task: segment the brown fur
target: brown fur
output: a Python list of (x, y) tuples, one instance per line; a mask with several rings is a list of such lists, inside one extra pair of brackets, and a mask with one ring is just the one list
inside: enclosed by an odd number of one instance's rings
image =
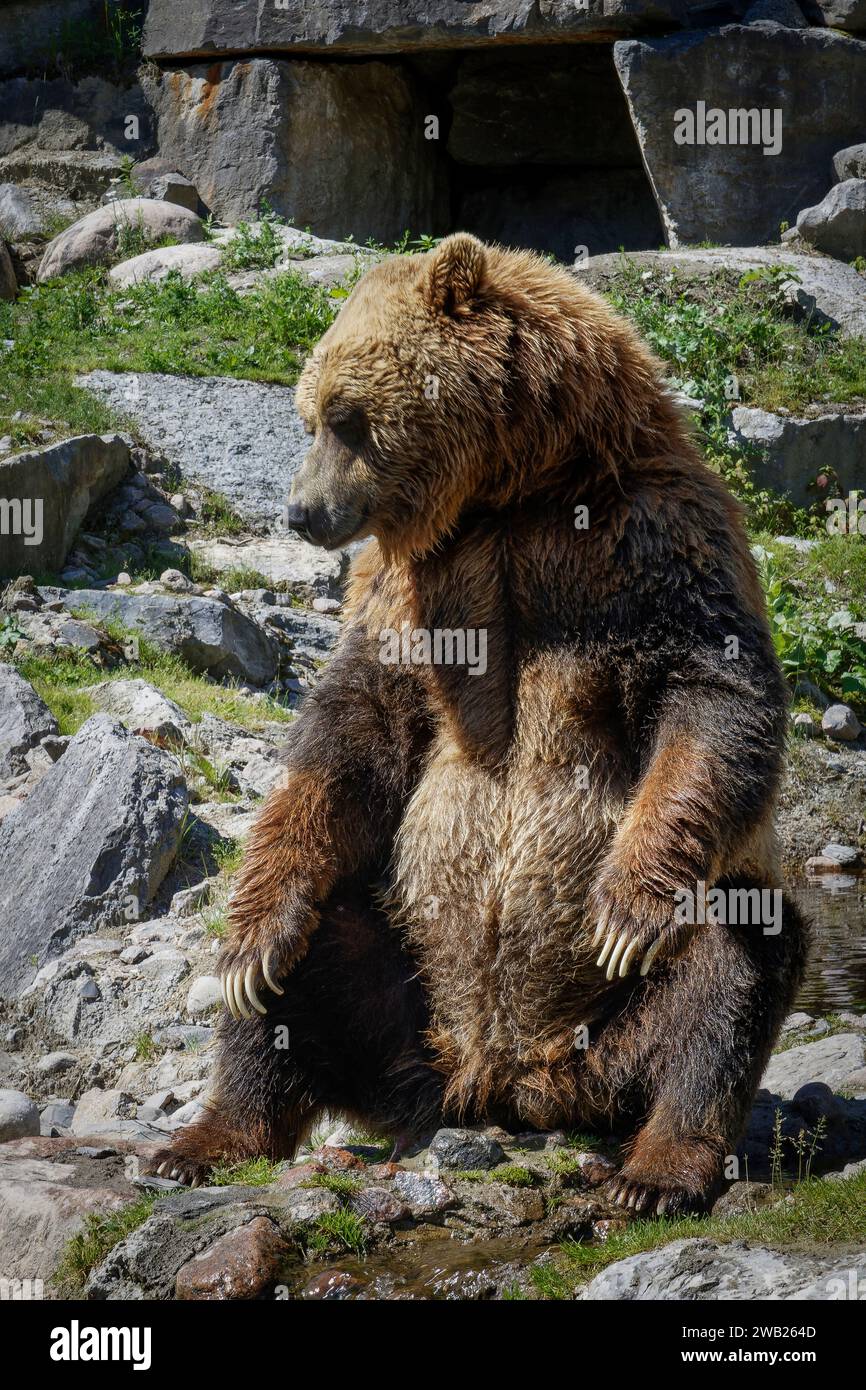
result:
[[(271, 796), (255, 828), (234, 903), (223, 969), (253, 969), (269, 949), (287, 995), (269, 999), (268, 1016), (225, 1026), (215, 1109), (233, 1133), (242, 1110), (260, 1147), (264, 1104), (269, 1151), (292, 1149), (312, 1113), (328, 1104), (400, 1136), (446, 1117), (548, 1126), (594, 1124), (620, 1129), (631, 1141), (616, 1197), (639, 1208), (706, 1204), (718, 1180), (723, 1154), (735, 1144), (755, 1085), (802, 968), (804, 928), (789, 904), (778, 940), (755, 927), (675, 924), (673, 893), (704, 883), (778, 886), (773, 821), (786, 703), (738, 506), (701, 460), (653, 360), (629, 326), (561, 269), (457, 235), (427, 256), (388, 260), (362, 280), (307, 365), (296, 398), (315, 441), (293, 490), (301, 530), (326, 546), (372, 537), (353, 567), (345, 637), (303, 715), (289, 758), (288, 788)], [(488, 666), (483, 676), (458, 665), (386, 666), (378, 659), (381, 631), (485, 629)], [(592, 942), (600, 922), (645, 949), (662, 940), (651, 974), (606, 980)], [(267, 1052), (268, 1027), (283, 1019), (297, 1042), (281, 1070)], [(183, 1137), (183, 1173), (202, 1173), (215, 1145), (211, 1129), (195, 1162), (195, 1133)], [(576, 507), (589, 508), (589, 529), (575, 529)], [(579, 1024), (589, 1027), (589, 1049), (574, 1046)], [(741, 643), (738, 660), (725, 657), (731, 635)]]

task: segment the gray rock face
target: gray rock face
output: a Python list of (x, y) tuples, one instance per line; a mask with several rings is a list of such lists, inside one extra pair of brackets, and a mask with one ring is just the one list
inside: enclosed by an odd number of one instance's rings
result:
[(48, 708), (26, 680), (10, 665), (0, 664), (0, 784), (27, 771), (26, 754), (40, 743), (44, 737), (58, 734), (58, 726)]
[(796, 0), (757, 0), (749, 8), (743, 18), (743, 23), (770, 22), (777, 23), (790, 28), (806, 28), (808, 23)]
[(866, 32), (866, 0), (809, 0), (810, 14), (813, 10), (828, 27), (836, 28), (860, 34)]
[(836, 184), (816, 206), (803, 209), (797, 219), (797, 231), (802, 238), (818, 249), (841, 260), (851, 260), (866, 253), (866, 178), (856, 177)]
[(833, 1089), (846, 1088), (854, 1074), (866, 1066), (866, 1039), (863, 1034), (854, 1032), (840, 1034), (788, 1049), (771, 1057), (761, 1082), (762, 1088), (790, 1100), (801, 1087), (818, 1079)]
[(42, 224), (42, 219), (26, 191), (13, 183), (0, 183), (0, 236), (12, 241), (23, 238), (39, 231)]
[[(827, 323), (845, 337), (866, 335), (866, 298), (863, 279), (852, 267), (830, 260), (794, 252), (783, 246), (744, 248), (720, 247), (634, 252), (627, 259), (641, 270), (650, 269), (665, 273), (674, 268), (682, 279), (704, 279), (723, 268), (741, 273), (757, 267), (781, 265), (793, 269), (797, 278), (784, 284), (785, 297), (804, 314)], [(607, 281), (622, 271), (622, 256), (615, 254), (588, 257), (576, 272), (592, 287), (603, 289)]]
[(775, 1301), (795, 1299), (832, 1300), (847, 1296), (850, 1269), (855, 1268), (861, 1281), (866, 1270), (866, 1259), (862, 1254), (825, 1258), (791, 1252), (782, 1253), (738, 1242), (726, 1246), (705, 1238), (677, 1240), (658, 1250), (646, 1252), (614, 1263), (592, 1280), (577, 1297), (587, 1301), (608, 1300), (764, 1300)]
[[(18, 151), (30, 157), (42, 155), (46, 159), (41, 168), (50, 167), (53, 157), (60, 156), (56, 166), (62, 168), (64, 159), (80, 156), (84, 169), (97, 152), (111, 155), (116, 166), (120, 154), (131, 151), (127, 136), (129, 116), (134, 116), (138, 122), (139, 137), (134, 147), (137, 154), (149, 149), (152, 116), (139, 84), (114, 83), (100, 76), (82, 76), (78, 72), (73, 78), (36, 76), (12, 78), (0, 84), (0, 158)], [(60, 23), (52, 33), (44, 35), (39, 67), (44, 73), (45, 59), (60, 31)], [(4, 7), (4, 28), (8, 10)], [(100, 18), (104, 12), (99, 4)]]
[(277, 658), (274, 646), (261, 629), (230, 604), (204, 598), (83, 589), (62, 591), (62, 599), (68, 608), (83, 608), (103, 619), (112, 618), (120, 621), (125, 627), (146, 637), (161, 649), (181, 656), (194, 670), (218, 677), (236, 677), (260, 686), (273, 680), (277, 672)]
[(212, 62), (166, 73), (149, 88), (157, 116), (161, 154), (192, 178), (205, 205), (226, 223), (256, 216), (264, 198), (281, 215), (326, 236), (353, 234), (360, 243), (371, 235), (390, 242), (407, 227), (429, 229), (435, 221), (438, 179), (439, 142), (424, 139), (424, 115), (408, 77), (397, 67), (377, 63), (344, 66), (255, 58), (213, 66)]
[(866, 179), (866, 143), (860, 143), (839, 151), (834, 157), (833, 164), (835, 176), (840, 182), (850, 179)]
[(306, 454), (309, 442), (294, 406), (293, 389), (222, 378), (183, 378), (160, 374), (112, 373), (98, 370), (81, 381), (103, 399), (132, 415), (149, 444), (178, 466), (184, 475), (224, 494), (239, 515), (255, 529), (276, 529), (284, 509), (291, 480)]
[(763, 462), (756, 466), (756, 474), (763, 484), (787, 495), (801, 505), (809, 503), (808, 483), (831, 461), (844, 492), (857, 486), (866, 460), (866, 416), (840, 413), (808, 418), (778, 415), (751, 407), (736, 407), (732, 413), (733, 430), (741, 442), (757, 446), (762, 451)]
[(39, 966), (56, 957), (79, 936), (131, 920), (150, 902), (175, 855), (188, 802), (180, 767), (172, 757), (129, 733), (108, 715), (96, 715), (86, 722), (62, 756), (27, 799), (0, 823), (0, 921), (4, 922), (0, 943), (0, 992), (6, 995), (19, 991), (35, 975), (34, 958)]
[(12, 577), (27, 573), (57, 571), (63, 566), (78, 530), (90, 508), (123, 479), (129, 465), (129, 447), (120, 435), (81, 435), (41, 449), (21, 453), (0, 460), (0, 497), (7, 514), (0, 554), (0, 576)]
[(190, 542), (190, 548), (199, 558), (222, 574), (241, 568), (255, 569), (274, 585), (289, 584), (294, 587), (305, 588), (318, 595), (331, 595), (339, 592), (347, 572), (349, 557), (346, 551), (329, 552), (305, 542), (289, 531), (277, 535), (244, 541), (206, 539)]
[(358, 54), (437, 49), (517, 40), (553, 43), (560, 39), (577, 39), (597, 33), (630, 33), (648, 22), (678, 22), (690, 7), (675, 0), (639, 0), (634, 5), (618, 0), (590, 0), (586, 7), (578, 7), (570, 0), (553, 0), (542, 7), (531, 0), (496, 0), (480, 5), (463, 3), (459, 0), (375, 0), (360, 7), (339, 5), (330, 0), (290, 0), (284, 5), (232, 3), (228, 0), (186, 0), (182, 7), (170, 0), (151, 0), (143, 47), (146, 56), (160, 58), (229, 52), (297, 49), (313, 53)]
[[(654, 40), (625, 40), (614, 45), (615, 62), (627, 97), (669, 245), (708, 240), (751, 246), (774, 239), (783, 219), (793, 224), (801, 208), (824, 197), (833, 154), (861, 134), (858, 115), (866, 106), (866, 45), (827, 30), (787, 28), (763, 23), (702, 31)], [(781, 111), (775, 126), (782, 143), (776, 154), (764, 154), (764, 148), (775, 148), (771, 130), (757, 143), (703, 143), (706, 128), (700, 112), (723, 112), (724, 127), (712, 127), (712, 139), (721, 132), (729, 142), (743, 132), (729, 130), (728, 111)], [(692, 112), (695, 126), (690, 133), (681, 112)], [(693, 142), (678, 143), (674, 135), (693, 136)], [(698, 110), (697, 95), (706, 106)]]
[(201, 219), (194, 213), (176, 204), (148, 199), (134, 198), (115, 201), (97, 209), (63, 231), (48, 244), (36, 278), (42, 282), (86, 265), (97, 264), (109, 257), (116, 249), (123, 230), (141, 231), (148, 240), (153, 241), (169, 235), (184, 243), (200, 242), (204, 235)]

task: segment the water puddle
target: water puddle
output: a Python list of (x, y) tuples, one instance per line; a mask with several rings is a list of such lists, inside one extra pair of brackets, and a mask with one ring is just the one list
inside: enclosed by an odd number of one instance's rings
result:
[(795, 1004), (795, 1008), (814, 1014), (823, 1014), (844, 1010), (863, 1011), (866, 1007), (866, 877), (855, 878), (847, 875), (833, 875), (792, 885), (791, 890), (801, 908), (813, 923), (813, 944), (806, 977)]

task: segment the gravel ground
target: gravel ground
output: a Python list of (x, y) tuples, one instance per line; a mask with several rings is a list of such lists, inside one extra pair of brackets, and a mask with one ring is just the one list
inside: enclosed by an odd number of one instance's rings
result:
[(147, 443), (177, 465), (185, 477), (223, 493), (254, 531), (276, 532), (291, 480), (308, 448), (308, 441), (294, 406), (293, 389), (225, 378), (187, 378), (163, 374), (115, 373), (99, 370), (79, 379), (80, 383), (135, 421)]

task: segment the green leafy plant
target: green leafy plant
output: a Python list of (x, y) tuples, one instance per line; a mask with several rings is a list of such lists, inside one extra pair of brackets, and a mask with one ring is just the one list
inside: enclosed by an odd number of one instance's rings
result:
[(762, 547), (756, 547), (758, 566), (766, 598), (773, 643), (785, 674), (792, 683), (809, 679), (821, 689), (857, 707), (866, 703), (866, 642), (854, 632), (855, 619), (849, 608), (838, 608), (828, 613), (815, 601), (805, 601), (791, 582), (780, 575), (771, 554)]

